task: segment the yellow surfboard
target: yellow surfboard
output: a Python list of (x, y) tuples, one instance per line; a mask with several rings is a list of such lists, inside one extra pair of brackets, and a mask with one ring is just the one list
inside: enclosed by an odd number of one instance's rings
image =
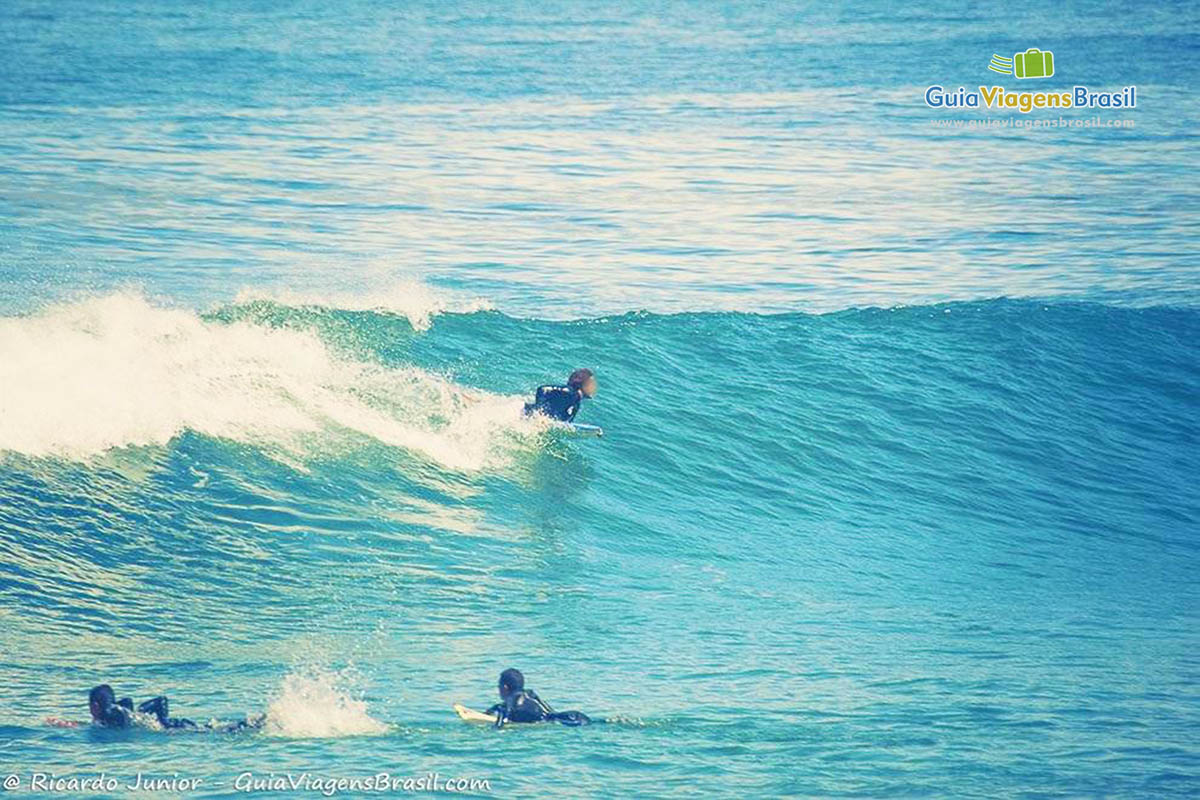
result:
[(453, 709), (462, 720), (470, 723), (491, 724), (495, 724), (495, 716), (493, 715), (467, 708), (461, 704), (457, 703), (453, 705)]

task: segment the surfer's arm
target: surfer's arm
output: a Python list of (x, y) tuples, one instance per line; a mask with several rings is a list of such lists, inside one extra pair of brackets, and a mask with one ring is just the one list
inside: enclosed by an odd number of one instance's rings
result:
[(137, 707), (137, 711), (140, 713), (153, 715), (162, 727), (172, 727), (169, 712), (169, 706), (167, 697), (163, 696), (158, 696), (142, 703)]
[(506, 720), (505, 707), (503, 703), (498, 703), (487, 709), (485, 713), (495, 716), (496, 720), (494, 724), (496, 728), (501, 728)]

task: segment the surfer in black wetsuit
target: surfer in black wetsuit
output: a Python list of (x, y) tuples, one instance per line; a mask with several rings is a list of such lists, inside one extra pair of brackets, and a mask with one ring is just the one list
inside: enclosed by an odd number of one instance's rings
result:
[[(169, 715), (168, 699), (164, 696), (158, 696), (135, 707), (131, 698), (116, 699), (114, 690), (106, 683), (92, 689), (89, 694), (89, 707), (93, 722), (103, 727), (114, 728), (147, 727), (139, 715), (149, 716), (163, 729), (201, 730), (201, 726), (186, 718), (174, 718)], [(207, 724), (202, 729), (231, 732), (262, 727), (266, 715), (255, 715), (231, 724), (223, 725)]]
[(597, 389), (597, 383), (592, 370), (580, 367), (571, 373), (566, 386), (546, 385), (537, 388), (534, 402), (525, 404), (525, 415), (539, 413), (556, 420), (571, 423), (577, 414), (584, 399), (593, 397)]
[(499, 681), (499, 691), (501, 702), (488, 709), (487, 713), (496, 715), (495, 727), (499, 728), (508, 723), (558, 722), (570, 726), (578, 726), (588, 724), (592, 721), (580, 711), (556, 712), (532, 690), (525, 690), (523, 674), (518, 670), (510, 668), (501, 673)]
[(156, 697), (137, 706), (136, 711), (132, 700), (128, 698), (116, 699), (114, 691), (108, 684), (103, 684), (91, 689), (89, 696), (89, 708), (94, 722), (105, 727), (116, 728), (134, 727), (138, 725), (138, 714), (149, 715), (162, 727), (167, 729), (182, 728), (194, 729), (198, 727), (193, 721), (183, 718), (173, 718), (169, 717), (168, 699), (164, 696)]

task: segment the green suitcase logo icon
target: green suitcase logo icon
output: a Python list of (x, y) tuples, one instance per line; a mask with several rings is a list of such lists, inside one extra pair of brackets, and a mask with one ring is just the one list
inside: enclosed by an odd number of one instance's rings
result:
[(1018, 79), (1041, 78), (1054, 76), (1054, 60), (1052, 51), (1042, 51), (1036, 48), (1031, 48), (1023, 53), (1016, 53), (1013, 57), (1013, 73)]

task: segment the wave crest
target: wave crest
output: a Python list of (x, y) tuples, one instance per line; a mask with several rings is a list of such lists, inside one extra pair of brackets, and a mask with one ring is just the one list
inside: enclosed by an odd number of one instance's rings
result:
[(342, 356), (327, 346), (315, 332), (205, 319), (191, 311), (156, 307), (139, 294), (122, 293), (54, 306), (32, 316), (0, 320), (0, 451), (81, 459), (118, 447), (164, 445), (185, 430), (302, 454), (332, 437), (364, 437), (415, 452), (452, 469), (479, 470), (495, 463), (525, 426), (519, 412), (522, 399), (466, 389), (439, 375), (411, 366), (387, 366)]
[(494, 308), (490, 302), (481, 298), (460, 299), (435, 291), (419, 281), (402, 281), (385, 287), (359, 292), (309, 292), (281, 289), (244, 288), (238, 292), (234, 303), (239, 305), (264, 301), (295, 308), (333, 308), (345, 311), (370, 311), (394, 314), (405, 317), (416, 331), (428, 330), (435, 316), (445, 313), (472, 313)]

